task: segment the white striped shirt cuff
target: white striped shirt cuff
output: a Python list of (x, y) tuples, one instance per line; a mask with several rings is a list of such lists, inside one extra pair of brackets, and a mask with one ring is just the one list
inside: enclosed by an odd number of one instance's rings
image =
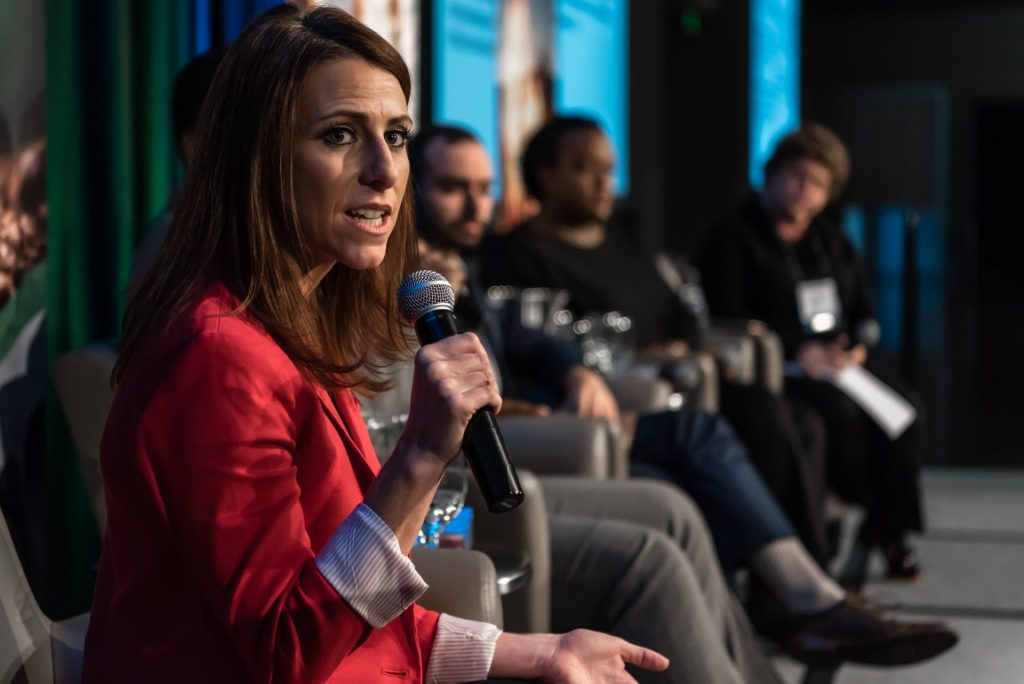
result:
[(411, 560), (402, 553), (396, 537), (391, 529), (366, 504), (360, 504), (339, 526), (315, 559), (316, 567), (345, 601), (374, 628), (381, 628), (402, 613), (424, 593), (428, 586), (416, 570)]
[(455, 684), (486, 679), (492, 663), (497, 639), (502, 630), (492, 624), (457, 618), (447, 614), (442, 614), (438, 622), (437, 631), (431, 653), (426, 678), (427, 684)]

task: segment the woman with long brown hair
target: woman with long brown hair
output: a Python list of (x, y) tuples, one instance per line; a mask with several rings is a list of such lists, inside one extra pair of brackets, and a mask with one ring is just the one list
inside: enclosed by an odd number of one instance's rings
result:
[(510, 635), (487, 625), (425, 611), (413, 603), (426, 587), (406, 557), (442, 472), (456, 454), (469, 418), (482, 406), (501, 407), (484, 349), (473, 334), (454, 337), (419, 350), (408, 424), (393, 454), (382, 468), (374, 455), (352, 391), (377, 389), (376, 366), (410, 353), (395, 305), (396, 286), (417, 261), (407, 183), (409, 73), (394, 48), (342, 11), (324, 8), (305, 13), (283, 5), (254, 20), (226, 55), (203, 109), (196, 153), (168, 241), (128, 310), (115, 378), (117, 389), (100, 452), (109, 515), (86, 646), (84, 681), (363, 682), (395, 680), (453, 682), (496, 676), (538, 677), (559, 682), (628, 681), (624, 665), (664, 670), (668, 661), (654, 652), (596, 632), (579, 631), (564, 635)]

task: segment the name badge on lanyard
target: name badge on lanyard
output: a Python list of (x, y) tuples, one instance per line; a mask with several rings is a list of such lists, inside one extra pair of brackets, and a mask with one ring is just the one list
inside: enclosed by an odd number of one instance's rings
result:
[(831, 332), (839, 327), (841, 312), (841, 306), (836, 281), (831, 277), (811, 280), (804, 280), (797, 283), (796, 288), (796, 295), (800, 319), (805, 329), (814, 334), (821, 334)]

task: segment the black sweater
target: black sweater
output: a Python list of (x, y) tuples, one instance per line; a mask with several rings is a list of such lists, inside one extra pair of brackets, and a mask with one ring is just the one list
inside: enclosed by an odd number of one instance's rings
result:
[[(803, 238), (791, 246), (786, 245), (776, 236), (774, 224), (755, 195), (739, 211), (712, 229), (699, 261), (703, 281), (711, 315), (758, 319), (764, 321), (781, 336), (788, 358), (792, 358), (802, 342), (815, 337), (804, 329), (799, 317), (795, 291), (797, 281), (830, 277), (836, 280), (842, 311), (839, 329), (826, 336), (832, 338), (845, 333), (851, 337), (862, 321), (875, 318), (872, 296), (862, 261), (853, 246), (836, 223), (822, 215), (816, 218)], [(796, 257), (796, 265), (787, 250)]]
[(483, 252), (483, 275), (489, 285), (509, 285), (521, 287), (543, 287), (569, 290), (572, 296), (570, 306), (577, 315), (600, 314), (617, 311), (630, 317), (633, 322), (637, 345), (643, 346), (664, 341), (682, 339), (697, 347), (699, 340), (697, 320), (659, 274), (652, 256), (620, 230), (610, 227), (604, 243), (593, 249), (580, 248), (537, 230), (528, 223), (501, 237), (492, 237), (486, 242)]

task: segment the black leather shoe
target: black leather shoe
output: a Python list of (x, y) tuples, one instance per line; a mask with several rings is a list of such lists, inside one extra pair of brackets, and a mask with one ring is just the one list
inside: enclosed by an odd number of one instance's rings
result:
[(882, 545), (880, 549), (885, 557), (887, 565), (887, 575), (888, 579), (905, 580), (917, 580), (922, 576), (923, 572), (919, 559), (914, 548), (902, 540)]
[[(874, 531), (864, 523), (859, 530), (855, 546), (860, 545), (868, 549), (877, 548), (884, 556), (886, 563), (888, 579), (913, 581), (919, 579), (924, 572), (915, 550), (906, 540), (905, 535), (884, 535)], [(851, 588), (858, 589), (863, 585), (858, 585)], [(865, 570), (867, 558), (865, 556)]]
[(836, 666), (844, 662), (858, 663), (879, 666), (896, 666), (917, 663), (936, 656), (952, 648), (959, 640), (958, 634), (943, 622), (918, 623), (904, 622), (887, 617), (858, 596), (852, 594), (837, 605), (822, 612), (793, 619), (790, 636), (783, 644), (784, 650), (792, 657), (809, 665), (822, 666)]

